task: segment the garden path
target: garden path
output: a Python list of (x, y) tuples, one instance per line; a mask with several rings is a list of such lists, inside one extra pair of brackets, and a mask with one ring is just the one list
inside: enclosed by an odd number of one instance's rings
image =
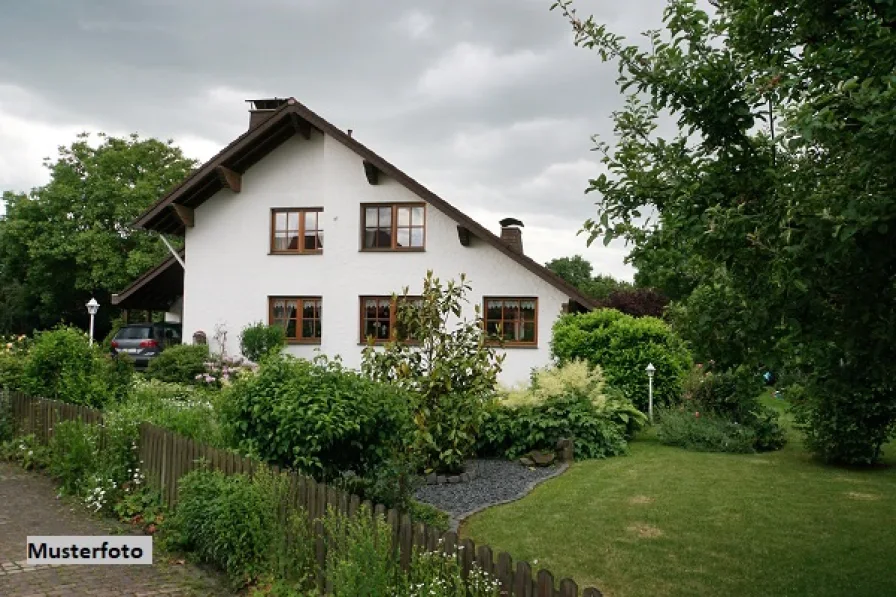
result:
[(27, 566), (25, 562), (26, 536), (31, 535), (106, 535), (121, 534), (124, 527), (111, 521), (94, 518), (78, 505), (56, 498), (56, 490), (52, 481), (40, 475), (24, 471), (16, 465), (0, 462), (0, 595), (7, 597), (113, 596), (117, 597), (168, 596), (222, 596), (230, 594), (219, 580), (194, 566), (171, 563), (157, 553), (153, 566), (76, 565), (66, 566)]

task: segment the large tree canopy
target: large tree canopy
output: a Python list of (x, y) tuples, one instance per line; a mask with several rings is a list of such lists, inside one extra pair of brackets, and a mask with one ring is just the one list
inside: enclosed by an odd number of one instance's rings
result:
[(106, 308), (100, 310), (97, 333), (104, 332), (111, 313), (110, 296), (164, 257), (166, 250), (159, 239), (147, 232), (129, 230), (128, 225), (165, 192), (184, 178), (196, 164), (171, 143), (137, 137), (117, 138), (100, 134), (99, 144), (93, 143), (87, 134), (83, 134), (69, 147), (61, 147), (57, 159), (44, 161), (50, 172), (50, 182), (25, 194), (5, 192), (6, 215), (0, 226), (0, 331), (29, 332), (35, 328), (47, 328), (63, 320), (83, 326), (87, 317), (85, 304), (92, 295)]
[[(555, 4), (572, 23), (578, 44), (597, 50), (602, 59), (618, 63), (620, 88), (629, 95), (625, 108), (615, 115), (615, 145), (599, 144), (608, 173), (593, 179), (590, 190), (600, 194), (597, 217), (585, 223), (592, 239), (623, 237), (635, 243), (634, 264), (679, 303), (677, 320), (698, 351), (727, 364), (764, 362), (804, 374), (806, 391), (798, 406), (810, 446), (826, 459), (844, 462), (873, 462), (893, 432), (896, 418), (896, 221), (896, 3), (889, 0), (715, 0), (712, 14), (699, 9), (693, 0), (671, 0), (664, 14), (664, 30), (646, 33), (646, 44), (631, 44), (592, 20), (579, 18), (568, 0)], [(656, 132), (662, 118), (677, 123), (677, 133), (665, 138)], [(638, 225), (646, 205), (658, 213), (657, 223)]]

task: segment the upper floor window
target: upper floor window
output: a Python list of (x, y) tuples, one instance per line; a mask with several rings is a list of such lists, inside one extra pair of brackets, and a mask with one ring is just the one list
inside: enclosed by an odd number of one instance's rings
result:
[(362, 250), (423, 250), (425, 245), (425, 204), (419, 204), (397, 203), (398, 204), (367, 204), (362, 206)]
[(371, 339), (376, 343), (384, 343), (393, 339), (393, 329), (395, 334), (395, 339), (401, 340), (405, 342), (412, 342), (404, 332), (397, 318), (397, 311), (396, 306), (399, 301), (407, 301), (418, 304), (422, 299), (420, 297), (402, 296), (396, 300), (388, 296), (367, 296), (361, 298), (361, 341), (365, 342)]
[(291, 343), (320, 343), (322, 335), (321, 317), (322, 313), (322, 297), (269, 297), (269, 324), (279, 326), (284, 329), (287, 341)]
[(312, 254), (321, 253), (323, 249), (323, 233), (322, 208), (303, 208), (299, 209), (272, 209), (271, 248), (271, 253), (300, 254)]
[(538, 298), (485, 297), (484, 321), (486, 333), (491, 340), (502, 340), (505, 346), (537, 346), (537, 326)]

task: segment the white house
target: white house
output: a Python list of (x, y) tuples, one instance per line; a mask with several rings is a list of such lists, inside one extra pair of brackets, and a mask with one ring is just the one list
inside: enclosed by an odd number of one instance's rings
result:
[(330, 356), (340, 355), (346, 365), (357, 367), (367, 338), (387, 339), (395, 323), (391, 295), (407, 286), (418, 293), (428, 269), (444, 280), (457, 279), (462, 271), (473, 288), (465, 317), (474, 317), (473, 302), (482, 306), (487, 331), (503, 330), (506, 356), (502, 381), (509, 384), (527, 379), (532, 368), (549, 364), (551, 327), (561, 312), (587, 310), (594, 306), (585, 295), (522, 253), (521, 222), (503, 219), (501, 236), (496, 236), (340, 129), (291, 98), (251, 101), (250, 128), (134, 222), (138, 227), (184, 238), (184, 250), (144, 275), (112, 299), (120, 307), (171, 311), (170, 318), (181, 317), (185, 339), (198, 331), (205, 332), (211, 342), (220, 325), (228, 331), (226, 350), (233, 355), (239, 351), (238, 334), (245, 325), (259, 320), (286, 326), (290, 353), (311, 358), (317, 349)]

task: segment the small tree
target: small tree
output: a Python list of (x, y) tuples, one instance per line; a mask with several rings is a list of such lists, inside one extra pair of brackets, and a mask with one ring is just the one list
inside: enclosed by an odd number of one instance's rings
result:
[(267, 325), (259, 321), (245, 327), (242, 331), (240, 337), (240, 345), (241, 353), (252, 362), (259, 362), (261, 358), (273, 351), (280, 351), (286, 344), (285, 329), (278, 325)]
[(393, 295), (396, 306), (396, 326), (391, 331), (391, 340), (381, 349), (375, 348), (371, 342), (364, 351), (362, 371), (375, 380), (395, 383), (413, 392), (419, 398), (415, 407), (416, 437), (414, 450), (426, 471), (458, 472), (473, 449), (485, 402), (493, 393), (504, 358), (486, 343), (479, 306), (475, 306), (475, 320), (462, 319), (462, 306), (471, 288), (462, 273), (459, 282), (450, 281), (445, 285), (429, 271), (424, 280), (422, 296), (417, 300), (411, 300), (405, 287), (403, 296)]

